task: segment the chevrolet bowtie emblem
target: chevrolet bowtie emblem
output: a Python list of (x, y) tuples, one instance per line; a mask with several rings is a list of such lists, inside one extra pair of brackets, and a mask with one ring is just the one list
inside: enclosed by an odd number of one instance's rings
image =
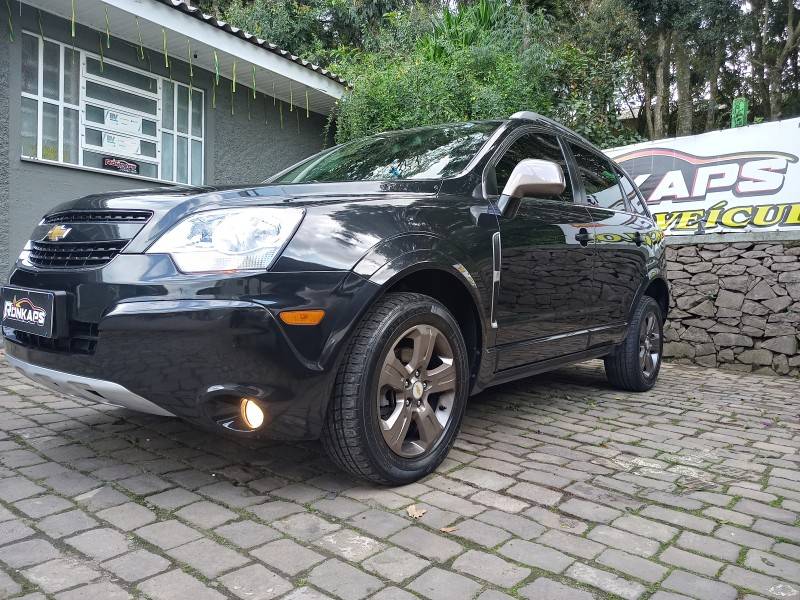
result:
[(50, 229), (46, 235), (47, 240), (55, 242), (60, 241), (67, 237), (71, 230), (72, 229), (59, 224), (54, 226)]

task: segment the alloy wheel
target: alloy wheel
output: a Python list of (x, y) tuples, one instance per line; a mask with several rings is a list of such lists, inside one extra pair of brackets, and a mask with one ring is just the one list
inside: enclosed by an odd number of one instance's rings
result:
[(643, 320), (640, 327), (639, 340), (639, 358), (642, 371), (646, 378), (651, 378), (657, 369), (660, 360), (661, 348), (661, 338), (658, 326), (657, 317), (653, 312), (649, 312)]
[(377, 394), (379, 424), (384, 440), (392, 451), (401, 457), (412, 458), (419, 457), (432, 449), (442, 436), (453, 413), (457, 376), (452, 346), (443, 333), (433, 325), (421, 324), (408, 329), (392, 343), (382, 364), (379, 378)]

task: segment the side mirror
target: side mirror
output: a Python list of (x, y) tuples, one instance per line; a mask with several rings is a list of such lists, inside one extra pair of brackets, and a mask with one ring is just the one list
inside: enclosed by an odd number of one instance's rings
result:
[(536, 196), (540, 197), (557, 196), (564, 192), (566, 185), (564, 174), (560, 165), (554, 162), (540, 159), (524, 159), (517, 164), (503, 190), (499, 202), (500, 211), (504, 216), (508, 216), (509, 208), (515, 207), (520, 199), (527, 196)]

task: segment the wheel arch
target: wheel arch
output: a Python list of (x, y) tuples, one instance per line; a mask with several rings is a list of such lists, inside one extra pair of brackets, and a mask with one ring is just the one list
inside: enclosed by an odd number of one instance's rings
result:
[(663, 318), (666, 319), (669, 310), (670, 300), (669, 287), (666, 281), (662, 277), (658, 276), (651, 279), (644, 288), (642, 295), (652, 297), (659, 305), (661, 309)]

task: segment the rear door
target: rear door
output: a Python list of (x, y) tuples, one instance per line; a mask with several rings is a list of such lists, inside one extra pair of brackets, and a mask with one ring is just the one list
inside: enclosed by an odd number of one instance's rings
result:
[(646, 278), (648, 251), (646, 245), (651, 222), (634, 211), (630, 197), (636, 197), (635, 188), (619, 169), (601, 153), (589, 147), (570, 142), (569, 146), (573, 156), (578, 178), (582, 188), (581, 195), (591, 216), (591, 228), (597, 252), (593, 271), (592, 328), (590, 347), (618, 341), (624, 333), (630, 309), (641, 285)]
[(588, 342), (586, 312), (592, 300), (591, 275), (594, 251), (585, 227), (590, 220), (587, 208), (578, 202), (559, 138), (543, 130), (526, 129), (501, 150), (486, 169), (487, 190), (499, 195), (516, 165), (523, 159), (543, 159), (559, 163), (564, 171), (567, 187), (559, 197), (540, 198), (530, 197), (522, 199), (516, 212), (499, 218), (502, 263), (498, 297), (495, 306), (495, 319), (497, 323), (498, 369), (502, 370), (584, 350)]

